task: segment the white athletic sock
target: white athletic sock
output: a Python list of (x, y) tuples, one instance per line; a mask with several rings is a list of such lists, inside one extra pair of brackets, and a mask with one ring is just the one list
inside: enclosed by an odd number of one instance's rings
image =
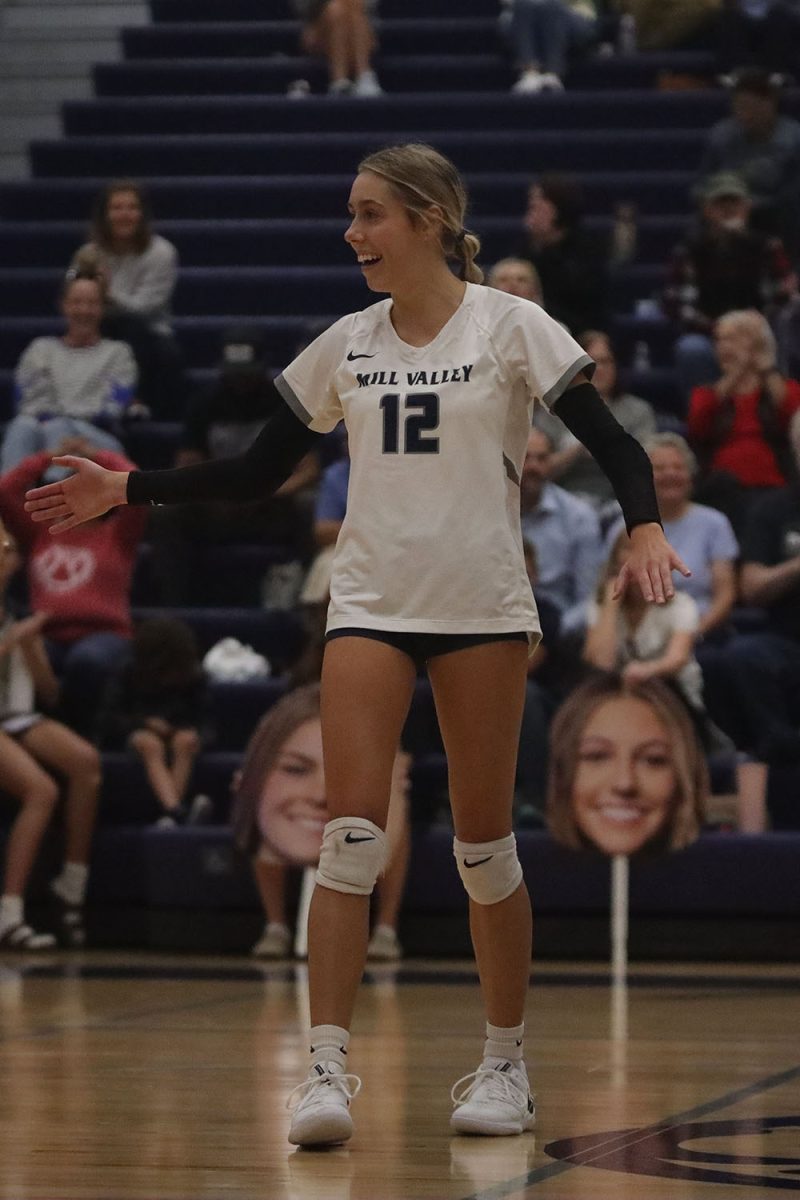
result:
[(346, 1061), (347, 1051), (350, 1035), (348, 1031), (335, 1025), (323, 1024), (311, 1028), (310, 1037), (311, 1064), (333, 1062), (337, 1064), (343, 1073), (346, 1069)]
[(523, 1057), (524, 1023), (516, 1027), (506, 1028), (494, 1026), (487, 1021), (486, 1026), (486, 1039), (484, 1049), (484, 1065), (498, 1066), (507, 1061), (514, 1063), (521, 1062)]
[(69, 905), (77, 906), (83, 904), (88, 883), (89, 869), (87, 863), (65, 862), (60, 875), (52, 883), (51, 888), (63, 901)]
[(0, 898), (0, 935), (20, 924), (24, 923), (24, 910), (23, 899), (20, 895), (4, 894)]

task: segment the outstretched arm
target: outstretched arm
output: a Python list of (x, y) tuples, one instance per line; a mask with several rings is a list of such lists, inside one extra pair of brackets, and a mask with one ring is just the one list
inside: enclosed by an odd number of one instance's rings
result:
[(288, 478), (296, 464), (324, 436), (307, 428), (287, 406), (281, 406), (269, 419), (256, 440), (243, 455), (174, 469), (146, 472), (107, 471), (86, 459), (64, 456), (53, 461), (74, 469), (75, 474), (64, 480), (27, 492), (25, 507), (34, 521), (49, 523), (53, 533), (64, 531), (122, 504), (166, 504), (215, 501), (248, 502), (270, 495)]
[(637, 582), (646, 600), (662, 604), (674, 595), (671, 573), (675, 568), (688, 577), (690, 571), (669, 544), (662, 529), (649, 458), (639, 443), (622, 428), (594, 388), (582, 373), (577, 376), (575, 384), (564, 392), (553, 407), (553, 411), (586, 447), (609, 479), (620, 504), (631, 539), (632, 553), (617, 577), (616, 594), (621, 596), (631, 582)]

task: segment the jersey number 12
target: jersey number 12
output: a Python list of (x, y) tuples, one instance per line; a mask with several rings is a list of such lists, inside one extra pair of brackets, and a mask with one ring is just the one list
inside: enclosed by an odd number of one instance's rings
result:
[(401, 401), (402, 399), (403, 452), (410, 454), (435, 454), (439, 452), (439, 437), (430, 435), (439, 425), (439, 396), (435, 393), (412, 393), (401, 397), (397, 392), (383, 395), (379, 404), (383, 414), (383, 453), (395, 454), (400, 452)]

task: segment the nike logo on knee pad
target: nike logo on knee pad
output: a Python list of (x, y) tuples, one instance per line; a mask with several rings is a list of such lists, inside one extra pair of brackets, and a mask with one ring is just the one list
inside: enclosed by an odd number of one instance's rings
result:
[(476, 867), (489, 861), (494, 856), (489, 854), (489, 856), (469, 862), (465, 858), (464, 863), (464, 867), (469, 868)]
[(374, 836), (358, 837), (354, 837), (351, 832), (348, 831), (344, 839), (345, 842), (351, 844), (372, 841), (376, 840)]

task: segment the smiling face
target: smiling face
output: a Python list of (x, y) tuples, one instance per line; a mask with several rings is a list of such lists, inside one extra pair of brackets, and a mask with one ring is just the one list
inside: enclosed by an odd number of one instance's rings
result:
[(108, 199), (107, 208), (107, 217), (108, 227), (113, 241), (121, 245), (131, 241), (135, 236), (142, 222), (143, 214), (142, 205), (135, 191), (125, 189), (113, 192)]
[(323, 765), (321, 725), (318, 717), (304, 722), (287, 738), (263, 785), (258, 806), (258, 825), (265, 842), (287, 861), (297, 865), (313, 864), (318, 861), (327, 813)]
[(583, 837), (605, 854), (635, 854), (664, 831), (677, 796), (677, 776), (670, 737), (660, 719), (648, 703), (635, 697), (616, 697), (601, 703), (588, 718), (578, 745), (578, 758), (571, 799), (575, 822)]
[(722, 319), (717, 322), (714, 332), (714, 339), (717, 356), (723, 374), (741, 371), (752, 365), (755, 348), (754, 341), (749, 331), (738, 323), (726, 321)]
[(435, 230), (413, 223), (407, 209), (387, 181), (369, 171), (363, 171), (356, 177), (351, 190), (348, 207), (352, 220), (343, 237), (357, 255), (364, 278), (372, 291), (392, 292), (425, 269), (428, 257), (443, 258)]
[(651, 448), (649, 453), (657, 498), (660, 505), (672, 510), (689, 501), (692, 489), (692, 478), (689, 466), (683, 454), (676, 447), (664, 445)]
[(99, 336), (99, 328), (103, 313), (103, 297), (100, 285), (95, 280), (84, 278), (75, 279), (67, 288), (62, 298), (62, 312), (66, 320), (69, 333), (82, 340)]

